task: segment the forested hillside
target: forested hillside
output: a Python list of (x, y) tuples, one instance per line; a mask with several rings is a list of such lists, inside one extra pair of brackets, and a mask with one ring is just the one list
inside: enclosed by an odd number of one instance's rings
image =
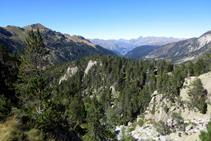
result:
[(153, 45), (155, 46), (151, 45), (142, 45), (144, 46), (137, 47), (125, 54), (124, 57), (129, 58), (135, 60), (137, 60), (141, 58), (144, 58), (146, 55), (147, 54), (160, 47), (161, 46), (157, 46)]
[[(0, 127), (4, 127), (0, 131), (3, 140), (92, 140), (116, 140), (116, 136), (114, 131), (117, 125), (125, 125), (135, 120), (137, 116), (145, 112), (148, 107), (151, 100), (151, 96), (155, 90), (165, 95), (172, 103), (176, 103), (179, 99), (180, 90), (183, 86), (186, 77), (197, 76), (203, 73), (210, 71), (211, 66), (211, 58), (210, 54), (206, 54), (200, 59), (194, 63), (190, 62), (186, 65), (174, 65), (170, 62), (163, 60), (158, 61), (141, 59), (135, 61), (122, 57), (111, 55), (104, 56), (100, 55), (89, 56), (70, 62), (65, 62), (52, 66), (48, 58), (49, 51), (45, 46), (40, 32), (31, 30), (26, 38), (25, 44), (24, 55), (20, 56), (16, 53), (10, 54), (7, 47), (0, 45), (1, 81), (0, 94), (1, 98), (0, 117), (1, 122)], [(207, 109), (203, 104), (207, 104), (202, 101), (201, 105), (192, 104), (203, 113)], [(11, 125), (8, 129), (5, 127), (9, 122)], [(156, 112), (154, 107), (151, 111), (152, 114)], [(198, 97), (193, 97), (193, 100)]]

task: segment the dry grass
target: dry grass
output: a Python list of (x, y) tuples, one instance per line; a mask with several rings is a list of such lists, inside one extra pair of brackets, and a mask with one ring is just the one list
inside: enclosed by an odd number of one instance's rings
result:
[(36, 129), (32, 129), (30, 130), (26, 132), (25, 131), (26, 139), (26, 140), (33, 141), (41, 141), (42, 139), (40, 135), (39, 130)]
[(27, 131), (24, 131), (24, 132), (20, 130), (20, 128), (21, 124), (19, 123), (17, 119), (13, 118), (7, 118), (5, 122), (1, 123), (0, 124), (0, 141), (19, 141), (23, 140), (30, 141), (42, 141), (42, 138), (40, 134), (39, 130), (33, 128)]
[(11, 137), (14, 132), (15, 126), (19, 125), (18, 124), (18, 121), (13, 118), (7, 118), (5, 122), (0, 124), (0, 141), (7, 141), (11, 140), (12, 137)]

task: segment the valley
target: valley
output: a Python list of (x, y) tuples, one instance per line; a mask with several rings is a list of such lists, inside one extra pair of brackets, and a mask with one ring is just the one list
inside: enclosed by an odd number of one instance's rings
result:
[(70, 61), (77, 59), (80, 59), (81, 57), (90, 55), (99, 54), (105, 55), (110, 54), (114, 54), (114, 53), (97, 45), (92, 44), (88, 40), (81, 36), (71, 36), (67, 34), (63, 34), (59, 32), (54, 31), (38, 23), (26, 26), (22, 28), (15, 26), (0, 27), (0, 44), (3, 44), (9, 48), (10, 53), (14, 52), (12, 51), (17, 51), (18, 53), (23, 54), (22, 48), (25, 48), (24, 40), (30, 30), (32, 30), (36, 31), (37, 28), (39, 28), (45, 45), (48, 50), (50, 50), (50, 59), (53, 64)]
[[(162, 140), (173, 140), (177, 141), (186, 140), (203, 140), (208, 136), (210, 131), (211, 97), (211, 37), (210, 30), (198, 38), (184, 39), (157, 37), (139, 37), (138, 39), (124, 40), (103, 40), (95, 39), (91, 41), (81, 36), (73, 36), (54, 31), (40, 24), (33, 24), (22, 28), (15, 26), (0, 27), (0, 100), (0, 128), (1, 140), (91, 140)], [(95, 42), (100, 45), (92, 44)], [(100, 46), (106, 46), (106, 49)]]
[(177, 42), (185, 39), (183, 38), (179, 39), (181, 38), (165, 37), (153, 37), (155, 36), (144, 37), (140, 36), (139, 38), (135, 39), (125, 40), (127, 39), (122, 39), (116, 40), (112, 39), (108, 40), (98, 39), (88, 39), (93, 43), (99, 45), (114, 52), (115, 53), (120, 56), (124, 56), (126, 54), (130, 51), (136, 48), (137, 47), (146, 45), (159, 46), (175, 42)]

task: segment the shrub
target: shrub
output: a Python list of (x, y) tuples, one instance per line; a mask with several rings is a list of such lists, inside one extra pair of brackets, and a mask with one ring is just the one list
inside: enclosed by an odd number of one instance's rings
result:
[(171, 118), (175, 118), (177, 120), (184, 121), (184, 119), (179, 113), (173, 112), (171, 116), (173, 117)]
[(120, 141), (133, 141), (134, 139), (132, 135), (127, 133), (126, 134), (125, 128), (124, 126), (121, 130), (121, 134)]
[(200, 131), (200, 135), (199, 136), (200, 140), (205, 141), (210, 141), (211, 139), (211, 119), (206, 126), (207, 132), (205, 131)]
[(167, 114), (169, 110), (169, 109), (167, 105), (164, 106), (164, 110)]
[(138, 124), (141, 128), (143, 126), (144, 122), (145, 121), (141, 119), (138, 121)]
[(136, 128), (132, 127), (128, 129), (128, 132), (131, 132), (135, 130), (135, 129)]
[(6, 98), (2, 95), (0, 95), (0, 121), (5, 119), (9, 114), (11, 111), (11, 104), (10, 100)]
[(202, 85), (201, 79), (197, 78), (191, 83), (190, 87), (191, 85), (191, 87), (188, 91), (188, 95), (190, 96), (191, 106), (196, 107), (201, 113), (205, 114), (207, 110), (207, 103), (205, 102), (206, 100), (207, 91), (203, 88), (203, 83)]
[(156, 123), (155, 121), (154, 125), (155, 127), (157, 132), (161, 134), (162, 135), (166, 135), (170, 133), (170, 129), (163, 121), (160, 121)]

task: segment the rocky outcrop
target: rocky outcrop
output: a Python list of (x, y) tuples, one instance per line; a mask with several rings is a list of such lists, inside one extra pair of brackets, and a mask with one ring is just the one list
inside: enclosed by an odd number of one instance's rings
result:
[(73, 67), (73, 68), (68, 67), (68, 68), (65, 74), (60, 78), (59, 83), (59, 85), (62, 81), (66, 80), (74, 75), (78, 70), (78, 68), (77, 67)]
[(97, 64), (97, 61), (94, 61), (90, 60), (85, 71), (85, 74), (88, 74), (89, 71), (92, 67), (93, 66)]
[[(201, 130), (206, 130), (206, 125), (210, 119), (211, 115), (211, 105), (209, 104), (211, 101), (211, 72), (201, 75), (198, 77), (194, 77), (186, 78), (182, 89), (181, 90), (179, 99), (175, 100), (175, 102), (170, 101), (164, 94), (160, 94), (156, 91), (152, 94), (152, 98), (147, 109), (144, 114), (140, 115), (134, 123), (129, 125), (125, 127), (129, 132), (131, 127), (135, 129), (127, 134), (132, 134), (135, 139), (139, 140), (146, 139), (162, 140), (186, 141), (195, 140), (199, 140), (199, 135)], [(188, 103), (190, 100), (189, 96), (187, 92), (191, 83), (195, 78), (200, 78), (202, 82), (203, 86), (207, 92), (207, 110), (206, 114), (201, 114), (197, 109), (193, 109), (189, 108)], [(139, 125), (141, 120), (143, 124)]]

